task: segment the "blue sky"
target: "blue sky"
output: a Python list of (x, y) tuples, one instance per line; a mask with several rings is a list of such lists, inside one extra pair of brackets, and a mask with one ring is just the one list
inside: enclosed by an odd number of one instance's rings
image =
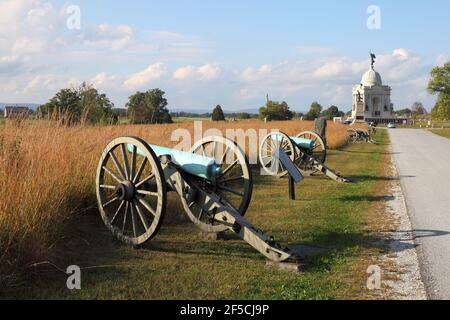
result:
[[(447, 62), (450, 51), (450, 43), (446, 38), (450, 31), (450, 2), (446, 1), (244, 1), (119, 1), (101, 0), (94, 1), (0, 0), (0, 80), (3, 84), (0, 88), (0, 102), (45, 102), (62, 86), (71, 86), (83, 81), (88, 81), (107, 94), (119, 108), (125, 104), (128, 96), (136, 91), (159, 87), (166, 91), (170, 106), (175, 109), (209, 109), (218, 103), (228, 110), (258, 108), (264, 103), (266, 92), (275, 100), (286, 100), (294, 110), (306, 110), (312, 101), (317, 100), (325, 106), (335, 104), (346, 110), (350, 109), (352, 86), (359, 83), (363, 73), (368, 69), (368, 52), (372, 49), (379, 57), (375, 68), (382, 74), (384, 83), (392, 87), (395, 108), (409, 107), (416, 100), (423, 101), (429, 109), (436, 99), (426, 93), (426, 85), (431, 67)], [(72, 5), (78, 6), (81, 13), (81, 29), (67, 30), (66, 23), (70, 16), (66, 9)], [(381, 16), (381, 30), (369, 30), (367, 8), (371, 5), (379, 6)]]

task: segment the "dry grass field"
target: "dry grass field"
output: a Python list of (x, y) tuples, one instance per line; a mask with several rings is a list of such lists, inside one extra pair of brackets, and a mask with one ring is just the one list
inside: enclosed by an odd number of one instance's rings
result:
[[(198, 236), (198, 229), (189, 221), (179, 205), (180, 201), (175, 194), (169, 194), (168, 211), (162, 229), (154, 239), (138, 250), (131, 249), (115, 241), (98, 216), (94, 194), (94, 176), (93, 171), (103, 146), (96, 146), (94, 141), (103, 139), (108, 140), (118, 132), (116, 128), (61, 128), (62, 135), (47, 138), (55, 145), (42, 151), (42, 155), (56, 154), (51, 159), (58, 162), (59, 157), (79, 157), (70, 161), (72, 168), (65, 170), (53, 170), (51, 164), (39, 163), (55, 177), (54, 186), (44, 186), (48, 199), (35, 195), (39, 193), (31, 188), (24, 190), (34, 193), (23, 198), (28, 200), (20, 207), (17, 200), (12, 205), (20, 208), (23, 221), (27, 222), (26, 214), (40, 215), (40, 211), (29, 209), (34, 196), (35, 207), (50, 208), (44, 219), (36, 220), (41, 226), (36, 227), (16, 225), (16, 235), (27, 230), (27, 234), (11, 245), (21, 244), (23, 250), (35, 240), (41, 249), (40, 255), (29, 256), (30, 251), (22, 251), (31, 261), (49, 261), (53, 264), (40, 263), (38, 267), (27, 268), (29, 277), (15, 282), (13, 286), (0, 286), (0, 298), (33, 299), (231, 299), (352, 299), (383, 298), (388, 288), (374, 292), (366, 289), (368, 265), (379, 265), (379, 253), (385, 251), (384, 237), (374, 233), (376, 229), (371, 221), (386, 223), (384, 209), (386, 192), (382, 187), (391, 179), (381, 170), (389, 159), (387, 130), (379, 130), (376, 137), (378, 144), (354, 144), (330, 151), (327, 163), (355, 182), (351, 184), (338, 184), (321, 175), (307, 177), (297, 188), (297, 201), (287, 201), (287, 180), (259, 175), (256, 167), (254, 173), (255, 185), (253, 198), (247, 214), (249, 221), (284, 244), (306, 246), (320, 249), (314, 254), (305, 256), (301, 273), (287, 272), (265, 267), (266, 259), (244, 242), (230, 235), (226, 241), (212, 241)], [(67, 289), (65, 267), (75, 264), (82, 268), (82, 290), (74, 292)], [(79, 141), (79, 146), (64, 147), (64, 138), (75, 143), (77, 134), (85, 137), (85, 130), (97, 133), (96, 138)], [(14, 219), (15, 209), (9, 209), (9, 218)], [(141, 127), (127, 129), (131, 135)], [(62, 181), (58, 182), (58, 175), (67, 175)], [(66, 187), (63, 182), (76, 181)], [(15, 254), (13, 246), (9, 252)]]
[[(95, 190), (95, 172), (99, 158), (104, 148), (115, 136), (138, 136), (153, 144), (171, 147), (177, 144), (170, 141), (174, 130), (184, 128), (193, 131), (193, 123), (181, 123), (170, 125), (87, 127), (83, 126), (69, 127), (59, 125), (55, 123), (23, 123), (10, 121), (0, 127), (0, 268), (3, 275), (28, 267), (32, 264), (47, 259), (50, 248), (64, 236), (62, 230), (73, 216), (96, 207)], [(228, 129), (278, 129), (292, 135), (314, 128), (312, 122), (298, 121), (264, 123), (256, 120), (251, 121), (214, 123), (203, 122), (203, 131), (214, 128), (224, 132)], [(346, 143), (346, 133), (347, 127), (339, 124), (329, 124), (328, 143), (331, 148), (338, 148)]]

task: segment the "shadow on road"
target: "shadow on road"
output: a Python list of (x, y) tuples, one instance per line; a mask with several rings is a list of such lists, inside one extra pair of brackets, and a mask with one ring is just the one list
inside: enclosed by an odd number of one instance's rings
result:
[(356, 175), (352, 176), (347, 177), (352, 181), (358, 183), (356, 182), (371, 181), (398, 181), (402, 179), (416, 178), (416, 176), (408, 175), (403, 175), (395, 177), (380, 176), (376, 176), (360, 175)]
[(403, 154), (400, 152), (388, 152), (366, 151), (355, 151), (343, 149), (339, 149), (340, 152), (344, 153), (361, 154), (372, 154), (389, 155), (394, 155)]
[(384, 201), (382, 202), (394, 201), (396, 198), (393, 196), (380, 196), (362, 195), (354, 195), (350, 196), (345, 196), (340, 198), (340, 200), (344, 201), (348, 201), (355, 202), (353, 201), (375, 202)]

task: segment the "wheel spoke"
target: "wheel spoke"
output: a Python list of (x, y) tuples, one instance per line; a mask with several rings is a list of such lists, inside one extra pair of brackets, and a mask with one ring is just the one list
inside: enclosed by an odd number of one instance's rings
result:
[(142, 185), (155, 177), (155, 174), (152, 173), (151, 175), (141, 181), (135, 185), (135, 188), (139, 188)]
[(246, 179), (243, 177), (245, 176), (238, 176), (240, 177), (235, 177), (227, 179), (220, 181), (220, 183), (229, 183), (242, 180)]
[(241, 197), (244, 197), (244, 194), (240, 192), (224, 186), (220, 186), (219, 184), (218, 189), (228, 192), (232, 193)]
[(104, 189), (115, 190), (116, 188), (115, 186), (109, 185), (100, 185), (100, 188)]
[(135, 146), (133, 146), (132, 158), (131, 165), (131, 169), (130, 180), (131, 180), (135, 177), (136, 169), (136, 165), (137, 151), (137, 147)]
[(139, 203), (142, 204), (143, 207), (149, 211), (152, 215), (156, 217), (157, 216), (156, 212), (152, 209), (148, 202), (147, 202), (143, 199), (142, 198), (138, 198)]
[(122, 155), (125, 166), (125, 168), (126, 178), (129, 179), (130, 175), (130, 167), (128, 158), (126, 149), (125, 144), (121, 144), (122, 151)]
[(136, 175), (133, 180), (133, 183), (137, 183), (139, 180), (143, 172), (148, 161), (146, 157), (145, 157), (140, 166)]
[(217, 146), (217, 142), (214, 142), (213, 149), (213, 151), (212, 158), (216, 159), (216, 152)]
[(204, 210), (205, 209), (201, 208), (200, 212), (197, 218), (199, 221), (200, 221), (204, 214)]
[(270, 169), (272, 173), (276, 174), (278, 171), (279, 166), (278, 165), (278, 159), (276, 158), (275, 157), (272, 161), (271, 169)]
[(125, 229), (127, 220), (128, 210), (129, 206), (129, 202), (126, 202), (125, 212), (123, 222), (122, 232), (123, 234), (125, 233)]
[(104, 209), (109, 206), (115, 202), (119, 200), (119, 199), (120, 198), (116, 197), (106, 203), (101, 206), (104, 208)]
[(111, 151), (109, 154), (113, 161), (117, 169), (124, 180), (127, 178), (125, 173), (117, 158), (115, 154)]
[(149, 227), (147, 221), (146, 221), (144, 216), (139, 208), (138, 203), (135, 201), (133, 201), (134, 205), (142, 223), (146, 231), (146, 233), (149, 229)]
[(108, 168), (105, 166), (103, 166), (103, 169), (113, 178), (119, 183), (122, 183), (122, 180), (113, 172)]
[(157, 192), (153, 192), (144, 190), (137, 190), (137, 193), (141, 195), (145, 195), (150, 196), (159, 197), (159, 194)]
[(227, 173), (233, 169), (239, 162), (239, 160), (235, 160), (228, 168), (223, 171), (220, 177), (222, 177), (226, 175), (226, 173)]
[(227, 147), (223, 155), (222, 156), (221, 160), (219, 164), (221, 165), (225, 163), (227, 154), (230, 149), (228, 146)]
[(136, 226), (134, 210), (133, 209), (133, 205), (130, 205), (130, 209), (132, 222), (133, 232), (134, 238), (137, 238), (137, 230)]
[(112, 225), (113, 225), (120, 212), (123, 207), (125, 203), (125, 201), (122, 201), (120, 205), (110, 222), (111, 224)]

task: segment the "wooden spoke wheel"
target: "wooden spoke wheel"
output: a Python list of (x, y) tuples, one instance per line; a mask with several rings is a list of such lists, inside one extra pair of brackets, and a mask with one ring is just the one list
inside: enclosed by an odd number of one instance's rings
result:
[(355, 143), (359, 140), (359, 136), (358, 132), (354, 129), (348, 129), (347, 133), (348, 141), (351, 143)]
[[(316, 160), (323, 164), (325, 164), (327, 157), (327, 149), (326, 144), (323, 138), (318, 134), (314, 132), (310, 131), (306, 131), (297, 135), (297, 138), (312, 140), (314, 143), (314, 147), (310, 150), (306, 150), (304, 149), (300, 152), (305, 152)], [(311, 166), (305, 163), (301, 163), (299, 168), (305, 171), (309, 171), (313, 170)]]
[[(221, 197), (222, 201), (230, 206), (243, 216), (245, 215), (251, 200), (253, 187), (252, 175), (248, 160), (244, 152), (236, 143), (229, 139), (218, 136), (213, 136), (205, 138), (197, 143), (192, 147), (191, 152), (196, 154), (215, 159), (220, 168), (220, 173), (211, 180), (199, 179), (198, 183), (208, 190), (217, 194)], [(200, 198), (188, 203), (187, 198), (182, 197), (182, 202), (187, 214), (191, 221), (199, 227), (203, 231), (211, 233), (218, 233), (228, 230), (223, 225), (211, 220), (208, 214), (204, 209), (205, 199)]]
[(138, 138), (132, 137), (122, 137), (114, 140), (107, 146), (102, 155), (97, 171), (96, 190), (100, 214), (106, 226), (120, 242), (133, 246), (140, 246), (154, 237), (160, 228), (166, 209), (166, 185), (159, 160), (146, 142)]
[(356, 131), (358, 135), (358, 140), (361, 141), (368, 142), (369, 140), (369, 135), (368, 131), (361, 129), (357, 129)]
[(295, 146), (290, 137), (283, 133), (278, 133), (272, 133), (266, 136), (263, 140), (260, 147), (259, 155), (259, 159), (262, 167), (265, 172), (269, 175), (276, 176), (280, 178), (285, 176), (289, 173), (275, 154), (276, 150), (281, 150), (285, 152), (294, 163), (297, 156)]

